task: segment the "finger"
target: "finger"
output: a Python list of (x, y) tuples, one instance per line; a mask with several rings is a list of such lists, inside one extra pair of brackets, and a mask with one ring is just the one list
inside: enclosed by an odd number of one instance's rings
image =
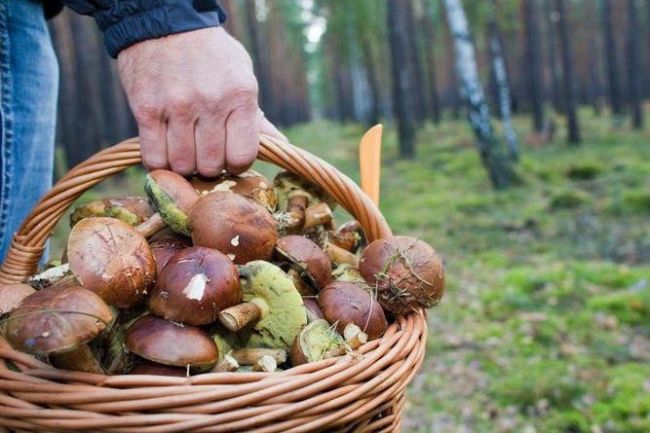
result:
[(196, 165), (198, 173), (207, 177), (215, 177), (219, 175), (225, 167), (225, 158), (226, 136), (225, 121), (222, 117), (210, 116), (205, 115), (200, 117), (197, 122), (195, 130), (196, 150)]
[(261, 117), (260, 124), (260, 133), (272, 136), (282, 141), (289, 142), (288, 138), (282, 133), (266, 118), (262, 112), (260, 112)]
[(138, 126), (141, 152), (143, 165), (149, 170), (159, 169), (168, 167), (167, 150), (166, 125), (162, 115), (148, 115), (136, 114), (136, 119)]
[(257, 111), (257, 104), (254, 102), (247, 105), (241, 105), (234, 109), (228, 117), (226, 124), (226, 170), (234, 174), (241, 173), (250, 167), (255, 160), (259, 149), (259, 134), (260, 118)]
[(167, 155), (170, 169), (184, 176), (190, 175), (196, 170), (195, 143), (195, 120), (185, 116), (174, 116), (169, 119), (167, 126)]

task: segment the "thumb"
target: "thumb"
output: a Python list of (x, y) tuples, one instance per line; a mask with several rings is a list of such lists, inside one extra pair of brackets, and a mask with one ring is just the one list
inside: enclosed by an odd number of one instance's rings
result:
[(264, 113), (260, 109), (260, 115), (261, 119), (260, 126), (260, 133), (266, 134), (278, 139), (282, 141), (289, 142), (288, 138), (283, 134), (265, 117)]

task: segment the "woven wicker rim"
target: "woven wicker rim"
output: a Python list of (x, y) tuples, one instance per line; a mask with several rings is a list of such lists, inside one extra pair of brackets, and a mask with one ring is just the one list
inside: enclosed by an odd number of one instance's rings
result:
[[(331, 432), (398, 432), (404, 401), (404, 390), (422, 363), (427, 331), (424, 311), (397, 318), (382, 338), (369, 342), (352, 354), (292, 368), (281, 373), (213, 373), (183, 378), (137, 375), (109, 376), (58, 370), (28, 355), (13, 350), (4, 340), (0, 339), (0, 433), (3, 428), (32, 431), (95, 431), (121, 433), (210, 432), (253, 432), (257, 433), (326, 431)], [(35, 272), (46, 242), (56, 224), (68, 208), (84, 191), (112, 175), (141, 162), (138, 139), (130, 139), (100, 152), (71, 170), (39, 202), (16, 234), (6, 258), (0, 269), (0, 282), (6, 283), (22, 281)], [(378, 209), (354, 182), (327, 163), (303, 150), (268, 136), (261, 136), (259, 159), (275, 164), (321, 186), (360, 222), (370, 240), (391, 235), (390, 228)]]

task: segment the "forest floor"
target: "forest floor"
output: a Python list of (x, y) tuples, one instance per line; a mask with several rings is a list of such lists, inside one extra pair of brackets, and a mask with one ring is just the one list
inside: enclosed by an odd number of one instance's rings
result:
[[(403, 428), (404, 433), (516, 432), (529, 433), (646, 433), (650, 431), (650, 131), (638, 132), (613, 128), (608, 117), (595, 118), (589, 110), (581, 113), (584, 140), (580, 147), (571, 147), (561, 138), (538, 147), (524, 144), (518, 169), (522, 184), (501, 193), (491, 190), (464, 120), (447, 120), (440, 126), (426, 126), (418, 135), (416, 160), (397, 160), (396, 137), (390, 128), (385, 137), (381, 208), (396, 233), (416, 235), (433, 244), (445, 259), (448, 287), (444, 301), (429, 313), (430, 334), (423, 369), (410, 386)], [(286, 130), (292, 141), (327, 160), (358, 180), (356, 148), (364, 128), (318, 122)], [(132, 184), (137, 174), (130, 174), (97, 190), (96, 195), (120, 194)], [(528, 118), (519, 118), (515, 121), (523, 143), (529, 127)]]

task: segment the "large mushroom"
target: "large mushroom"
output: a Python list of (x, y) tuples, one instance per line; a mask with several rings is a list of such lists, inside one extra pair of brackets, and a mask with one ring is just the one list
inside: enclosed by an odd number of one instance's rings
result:
[(296, 338), (291, 350), (291, 361), (294, 366), (330, 358), (345, 353), (345, 341), (326, 320), (319, 319), (310, 323), (302, 329), (300, 333)]
[(111, 217), (119, 219), (131, 225), (136, 226), (142, 223), (152, 216), (155, 212), (145, 197), (131, 196), (126, 197), (108, 198), (94, 201), (77, 207), (70, 216), (70, 222), (72, 227), (83, 218), (92, 217)]
[(200, 196), (187, 179), (172, 171), (159, 169), (151, 171), (145, 179), (145, 192), (157, 212), (145, 222), (138, 226), (138, 230), (147, 238), (167, 226), (176, 232), (189, 236), (188, 213)]
[(79, 287), (52, 287), (35, 292), (23, 299), (19, 306), (13, 310), (6, 323), (6, 335), (10, 344), (18, 350), (36, 355), (44, 356), (73, 350), (85, 344), (96, 337), (113, 322), (114, 315), (109, 306), (98, 296), (89, 290)]
[(363, 288), (357, 283), (352, 282), (336, 281), (324, 288), (319, 295), (318, 302), (325, 319), (337, 328), (339, 333), (343, 333), (347, 325), (351, 323), (356, 325), (372, 339), (380, 337), (388, 327), (384, 312), (380, 304)]
[(126, 332), (125, 345), (129, 351), (147, 360), (160, 364), (179, 367), (188, 367), (201, 370), (212, 367), (217, 361), (219, 356), (217, 347), (207, 332), (196, 326), (182, 325), (152, 316), (148, 315), (139, 319), (129, 327)]
[(70, 268), (82, 286), (96, 293), (107, 303), (121, 308), (136, 305), (143, 301), (156, 279), (156, 264), (152, 253), (145, 239), (136, 229), (117, 219), (104, 217), (90, 217), (82, 220), (74, 226), (68, 239), (67, 249)]
[(149, 306), (152, 313), (167, 320), (194, 325), (204, 325), (216, 321), (219, 311), (241, 303), (241, 294), (239, 278), (237, 268), (228, 257), (216, 250), (208, 248), (195, 246), (182, 250), (172, 257), (160, 274), (149, 299)]
[(306, 314), (300, 294), (295, 288), (291, 279), (278, 267), (270, 263), (262, 261), (254, 261), (240, 267), (240, 279), (244, 303), (224, 310), (219, 315), (219, 319), (224, 326), (232, 331), (241, 331), (248, 347), (259, 347), (278, 348), (289, 350), (296, 336), (307, 321)]
[(330, 260), (324, 252), (312, 241), (302, 236), (296, 235), (288, 235), (279, 239), (276, 244), (276, 252), (279, 259), (287, 261), (296, 269), (300, 272), (301, 276), (305, 278), (314, 286), (319, 289), (325, 286), (331, 282), (332, 278), (331, 274), (332, 268)]
[(426, 243), (416, 238), (405, 236), (395, 236), (374, 241), (362, 253), (359, 265), (359, 269), (366, 282), (377, 291), (378, 299), (384, 308), (396, 314), (404, 314), (420, 308), (429, 308), (438, 303), (443, 295), (445, 280), (442, 260), (433, 248)]
[(231, 192), (221, 192), (217, 191), (208, 194), (200, 198), (195, 204), (189, 214), (189, 224), (193, 241), (195, 245), (214, 248), (229, 256), (237, 264), (243, 264), (255, 260), (265, 260), (271, 257), (277, 238), (276, 224), (270, 213), (256, 202), (252, 200)]
[(189, 180), (200, 195), (205, 195), (211, 192), (219, 191), (224, 192), (233, 192), (254, 200), (271, 212), (275, 210), (277, 203), (277, 198), (272, 184), (261, 174), (253, 170), (249, 170), (236, 175), (230, 174), (225, 174), (213, 179), (207, 179), (199, 177), (194, 177)]

